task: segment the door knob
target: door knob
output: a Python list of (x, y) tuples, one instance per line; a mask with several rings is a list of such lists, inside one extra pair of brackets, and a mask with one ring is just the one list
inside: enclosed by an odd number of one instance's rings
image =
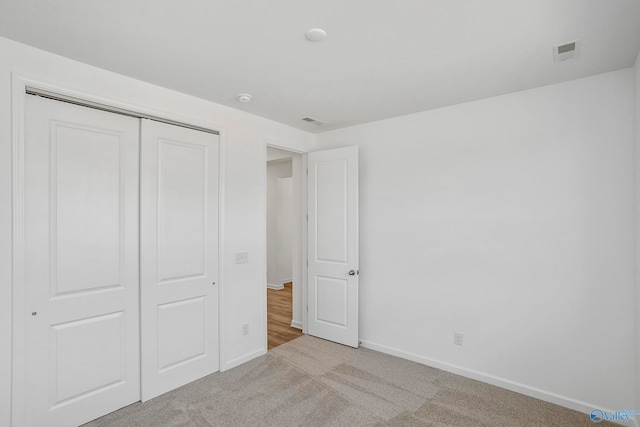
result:
[(351, 276), (354, 276), (356, 274), (355, 270), (351, 270), (347, 273)]

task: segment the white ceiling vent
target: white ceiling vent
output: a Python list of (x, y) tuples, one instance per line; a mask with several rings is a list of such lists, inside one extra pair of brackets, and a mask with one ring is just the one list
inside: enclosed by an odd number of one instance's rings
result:
[(580, 40), (576, 40), (571, 42), (559, 45), (553, 47), (554, 55), (554, 62), (560, 62), (564, 61), (568, 59), (574, 58), (579, 56)]
[(325, 124), (324, 123), (315, 119), (308, 117), (303, 117), (302, 120), (313, 124), (317, 126), (321, 126)]

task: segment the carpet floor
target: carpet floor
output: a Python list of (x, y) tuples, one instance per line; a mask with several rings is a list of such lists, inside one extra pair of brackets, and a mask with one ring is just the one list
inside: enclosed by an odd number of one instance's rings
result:
[[(216, 373), (144, 403), (137, 403), (88, 423), (86, 427), (126, 426), (136, 427), (279, 426), (428, 426), (433, 427), (456, 426), (503, 426), (507, 427), (536, 426), (593, 426), (588, 415), (463, 377), (363, 348), (354, 349), (309, 336), (303, 336), (273, 349), (267, 354), (226, 372)], [(606, 422), (599, 425), (614, 425)]]

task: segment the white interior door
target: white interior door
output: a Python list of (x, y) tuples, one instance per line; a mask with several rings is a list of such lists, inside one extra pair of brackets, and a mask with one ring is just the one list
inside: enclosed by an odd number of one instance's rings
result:
[(358, 346), (358, 157), (357, 146), (337, 149), (308, 153), (308, 317), (307, 332), (311, 335), (354, 347)]
[(138, 229), (138, 200), (139, 121), (132, 118), (27, 95), (26, 100), (24, 219), (25, 340), (25, 369), (14, 373), (25, 380), (25, 414), (16, 414), (14, 419), (24, 419), (27, 426), (72, 426), (81, 424), (140, 400), (139, 362)]
[(142, 119), (141, 208), (141, 295), (143, 303), (141, 309), (142, 347), (142, 401), (146, 400), (219, 370), (218, 345), (218, 288), (216, 284), (218, 267), (218, 135), (211, 134)]

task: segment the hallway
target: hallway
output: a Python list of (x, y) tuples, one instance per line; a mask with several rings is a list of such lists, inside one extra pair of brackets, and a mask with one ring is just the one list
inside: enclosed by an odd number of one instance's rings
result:
[(280, 290), (267, 289), (268, 346), (269, 350), (296, 338), (303, 335), (301, 330), (290, 326), (292, 317), (292, 283), (284, 283), (284, 289)]

